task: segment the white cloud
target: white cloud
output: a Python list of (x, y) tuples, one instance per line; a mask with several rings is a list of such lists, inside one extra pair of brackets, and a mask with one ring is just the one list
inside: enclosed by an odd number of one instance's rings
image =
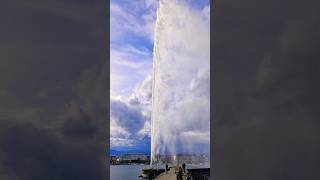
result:
[(110, 141), (111, 148), (116, 147), (130, 147), (134, 146), (135, 142), (134, 144), (135, 141), (132, 139), (122, 138), (112, 137), (111, 136)]
[(154, 29), (153, 29), (156, 17), (155, 14), (155, 10), (157, 6), (157, 1), (152, 0), (138, 1), (133, 1), (129, 0), (125, 2), (127, 3), (118, 4), (113, 1), (110, 4), (111, 19), (110, 20), (111, 28), (111, 39), (125, 38), (127, 34), (131, 33), (137, 36), (145, 38), (152, 42), (153, 38)]
[(126, 96), (132, 93), (137, 83), (141, 82), (152, 69), (152, 50), (150, 50), (150, 46), (153, 42), (154, 32), (154, 28), (156, 17), (157, 0), (138, 0), (140, 1), (124, 0), (120, 1), (112, 0), (110, 4), (110, 23), (111, 27), (110, 32), (111, 39), (110, 44), (111, 50), (110, 48), (111, 82), (111, 96)]
[(111, 121), (110, 125), (111, 133), (110, 131), (111, 139), (111, 147), (122, 146), (133, 146), (143, 142), (145, 137), (150, 137), (151, 125), (150, 118), (151, 120), (151, 87), (152, 79), (150, 74), (145, 79), (136, 85), (132, 93), (128, 95), (116, 96), (111, 96), (111, 102), (110, 106), (111, 114)]
[(110, 72), (111, 80), (111, 95), (114, 96), (126, 94), (126, 95), (130, 94), (136, 85), (145, 78), (147, 74), (149, 74), (152, 69), (152, 52), (150, 52), (145, 48), (136, 48), (130, 45), (126, 44), (120, 47), (110, 49), (110, 61), (111, 69), (110, 67), (111, 74)]
[(124, 66), (128, 68), (135, 69), (140, 69), (144, 67), (145, 66), (150, 66), (152, 52), (149, 52), (147, 49), (143, 48), (139, 49), (134, 47), (130, 45), (123, 45), (122, 47), (118, 48), (111, 48), (110, 50), (110, 54), (111, 66), (119, 65)]
[[(139, 82), (144, 82), (143, 80), (148, 72), (151, 70), (151, 52), (144, 48), (136, 48), (129, 44), (124, 44), (120, 46), (112, 48), (110, 56), (111, 66), (111, 98), (110, 111), (111, 115), (110, 132), (110, 139), (111, 147), (128, 147), (137, 146), (140, 137), (140, 140), (144, 134), (139, 132), (144, 132), (145, 125), (148, 117), (150, 119), (145, 112), (146, 111), (143, 105), (139, 96), (135, 95), (140, 93), (134, 88), (140, 87)], [(137, 104), (131, 103), (135, 101), (139, 102)], [(143, 88), (139, 90), (142, 92)]]

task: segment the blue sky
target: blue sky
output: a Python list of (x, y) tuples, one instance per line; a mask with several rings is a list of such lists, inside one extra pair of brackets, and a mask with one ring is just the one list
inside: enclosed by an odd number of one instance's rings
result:
[[(111, 87), (110, 91), (111, 101), (111, 117), (110, 124), (111, 132), (110, 136), (111, 148), (116, 150), (131, 149), (146, 151), (150, 151), (150, 138), (151, 102), (151, 85), (152, 81), (151, 77), (152, 71), (153, 46), (154, 32), (158, 0), (111, 0), (110, 7), (110, 36), (111, 38), (110, 43)], [(192, 9), (201, 10), (209, 4), (209, 0), (185, 0)]]
[(110, 18), (111, 26), (110, 33), (111, 41), (110, 39), (111, 89), (111, 122), (110, 126), (111, 130), (111, 148), (117, 150), (134, 150), (147, 152), (150, 151), (150, 138), (151, 86), (152, 61), (153, 45), (153, 35), (156, 17), (156, 10), (158, 5), (157, 1), (151, 0), (140, 0), (136, 1), (128, 0), (112, 0), (110, 6)]

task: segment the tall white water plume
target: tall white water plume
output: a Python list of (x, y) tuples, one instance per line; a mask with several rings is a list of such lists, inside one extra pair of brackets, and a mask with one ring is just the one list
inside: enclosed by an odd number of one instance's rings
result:
[(198, 157), (208, 157), (203, 161), (208, 161), (210, 151), (210, 47), (210, 10), (209, 5), (200, 10), (191, 7), (188, 3), (181, 0), (160, 0), (157, 15), (154, 45), (154, 56), (153, 65), (154, 65), (152, 102), (153, 106), (152, 111), (151, 161), (154, 164), (161, 162), (161, 158), (165, 161), (165, 156), (168, 160), (170, 156), (175, 158), (179, 155)]

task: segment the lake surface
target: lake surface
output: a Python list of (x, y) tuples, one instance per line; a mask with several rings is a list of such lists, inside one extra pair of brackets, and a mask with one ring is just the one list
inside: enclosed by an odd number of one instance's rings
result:
[[(150, 168), (150, 166), (148, 165), (111, 165), (110, 168), (110, 180), (143, 180), (139, 176), (141, 172), (141, 169), (146, 168)], [(187, 167), (190, 168), (194, 169), (203, 168), (208, 168), (211, 166), (205, 165), (194, 165), (188, 164)], [(160, 166), (157, 168), (161, 168)]]
[(139, 180), (143, 179), (139, 177), (140, 173), (142, 168), (146, 168), (150, 166), (146, 165), (111, 165), (110, 168), (110, 179), (113, 180)]

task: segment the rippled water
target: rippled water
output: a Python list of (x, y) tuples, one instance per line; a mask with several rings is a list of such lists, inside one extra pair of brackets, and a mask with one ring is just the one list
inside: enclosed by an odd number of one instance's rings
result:
[(146, 168), (148, 166), (144, 165), (114, 165), (110, 166), (110, 179), (113, 180), (140, 180), (143, 178), (139, 178), (140, 172), (142, 168)]

